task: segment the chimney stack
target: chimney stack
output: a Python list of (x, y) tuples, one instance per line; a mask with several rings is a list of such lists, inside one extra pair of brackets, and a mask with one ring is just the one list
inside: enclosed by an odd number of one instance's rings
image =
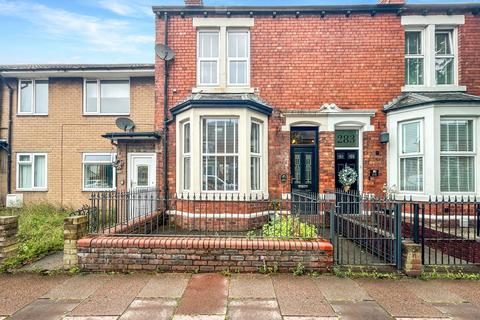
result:
[(384, 5), (392, 4), (394, 5), (398, 5), (405, 4), (405, 0), (379, 0), (378, 3)]
[(185, 6), (190, 7), (199, 7), (203, 6), (203, 1), (201, 0), (185, 0)]

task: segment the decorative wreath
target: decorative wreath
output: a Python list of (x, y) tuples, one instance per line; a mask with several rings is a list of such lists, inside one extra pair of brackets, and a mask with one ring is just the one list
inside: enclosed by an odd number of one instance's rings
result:
[(347, 166), (339, 172), (339, 179), (340, 183), (344, 186), (350, 186), (356, 182), (358, 177), (358, 175), (356, 171), (352, 168), (348, 166)]

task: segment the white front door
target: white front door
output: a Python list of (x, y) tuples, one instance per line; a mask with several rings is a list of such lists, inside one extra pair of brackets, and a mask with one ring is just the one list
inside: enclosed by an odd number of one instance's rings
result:
[(156, 155), (153, 153), (130, 153), (128, 159), (128, 190), (130, 194), (129, 218), (139, 217), (151, 213), (156, 209), (157, 195), (155, 190), (156, 182)]

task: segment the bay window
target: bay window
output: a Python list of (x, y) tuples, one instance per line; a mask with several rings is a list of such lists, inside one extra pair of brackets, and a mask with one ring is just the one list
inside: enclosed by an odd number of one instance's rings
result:
[(440, 170), (441, 174), (440, 179), (440, 188), (442, 192), (475, 192), (475, 156), (473, 119), (453, 119), (443, 118), (440, 122)]
[(115, 170), (113, 163), (115, 160), (115, 154), (105, 153), (83, 153), (83, 191), (92, 191), (111, 190), (115, 188)]
[(200, 31), (198, 34), (198, 67), (197, 65), (198, 83), (201, 85), (209, 86), (218, 84), (219, 72), (219, 31), (210, 30), (208, 31)]
[(86, 79), (84, 86), (84, 114), (91, 115), (128, 115), (130, 112), (130, 80), (110, 80)]
[(48, 80), (19, 80), (19, 93), (18, 114), (46, 115), (48, 114)]
[(18, 153), (17, 156), (17, 190), (34, 191), (45, 191), (47, 187), (47, 155), (42, 153)]
[(419, 192), (423, 191), (423, 154), (422, 129), (423, 123), (420, 119), (413, 121), (405, 122), (400, 124), (400, 152), (399, 150), (400, 158), (400, 191), (408, 191)]
[(202, 191), (238, 191), (238, 164), (239, 160), (238, 149), (238, 119), (234, 118), (203, 118), (202, 125)]

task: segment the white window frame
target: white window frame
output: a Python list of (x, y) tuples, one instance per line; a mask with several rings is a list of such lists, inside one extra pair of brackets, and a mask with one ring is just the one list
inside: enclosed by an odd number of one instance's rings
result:
[[(192, 171), (192, 159), (191, 155), (192, 147), (192, 126), (189, 120), (187, 119), (186, 121), (181, 124), (182, 131), (181, 136), (182, 161), (182, 165), (181, 170), (182, 174), (181, 178), (182, 184), (182, 190), (187, 192), (191, 190), (192, 188), (192, 177), (191, 173)], [(187, 153), (185, 150), (185, 129), (186, 125), (189, 125), (189, 149)], [(185, 172), (185, 162), (186, 158), (190, 160), (190, 168), (189, 166), (190, 171), (189, 172)], [(186, 175), (189, 175), (189, 188), (185, 188), (185, 179)]]
[[(131, 115), (131, 82), (130, 78), (84, 78), (83, 89), (83, 115), (109, 116), (126, 115)], [(129, 101), (128, 112), (124, 113), (119, 112), (113, 113), (101, 113), (101, 81), (128, 81), (129, 91)], [(97, 112), (87, 112), (87, 82), (92, 82), (96, 80), (97, 86)]]
[[(465, 157), (473, 157), (473, 162), (474, 166), (473, 169), (474, 173), (472, 178), (473, 180), (473, 191), (461, 191), (457, 192), (447, 191), (441, 191), (441, 178), (439, 178), (438, 185), (438, 189), (441, 194), (456, 195), (475, 194), (477, 191), (476, 173), (478, 169), (477, 152), (477, 139), (476, 135), (477, 131), (476, 126), (476, 119), (472, 117), (441, 116), (439, 123), (439, 140), (440, 142), (438, 164), (439, 168), (441, 168), (441, 160), (442, 156)], [(473, 142), (472, 140), (473, 147), (472, 151), (441, 151), (441, 124), (442, 120), (449, 120), (472, 121), (472, 133)]]
[[(466, 91), (466, 86), (462, 86), (458, 84), (459, 79), (458, 38), (458, 26), (465, 23), (464, 15), (444, 15), (416, 16), (401, 16), (401, 24), (404, 26), (405, 32), (422, 30), (424, 42), (424, 85), (408, 85), (404, 83), (402, 90), (407, 92), (438, 91)], [(439, 85), (436, 83), (435, 60), (435, 30), (452, 30), (452, 51), (454, 59), (453, 66), (454, 70), (453, 74), (454, 78), (453, 84), (445, 84)]]
[(425, 86), (426, 79), (426, 58), (425, 37), (425, 33), (423, 28), (408, 28), (405, 30), (405, 34), (408, 32), (420, 32), (421, 50), (421, 54), (409, 54), (405, 53), (405, 69), (406, 67), (406, 60), (409, 59), (417, 59), (421, 58), (423, 61), (423, 71), (422, 69), (423, 84), (421, 85), (415, 85), (405, 84), (405, 86)]
[[(116, 153), (89, 152), (82, 154), (82, 191), (109, 191), (116, 190), (116, 169), (114, 165), (113, 167), (113, 163), (116, 159)], [(85, 164), (112, 164), (113, 168), (113, 179), (112, 188), (86, 188), (85, 185)], [(110, 156), (110, 162), (106, 161), (91, 161), (85, 160), (87, 156), (91, 156), (89, 155), (106, 156)]]
[[(263, 122), (259, 120), (252, 118), (251, 122), (250, 123), (250, 134), (251, 136), (252, 129), (251, 129), (253, 124), (257, 124), (259, 127), (259, 138), (258, 136), (259, 142), (259, 152), (257, 153), (252, 152), (252, 147), (250, 144), (250, 177), (251, 175), (251, 162), (252, 158), (256, 158), (259, 159), (259, 173), (258, 171), (259, 179), (259, 184), (257, 189), (253, 189), (252, 186), (252, 181), (250, 181), (250, 188), (251, 192), (261, 192), (263, 188), (262, 189), (263, 179), (263, 163), (262, 159), (263, 149)], [(251, 140), (250, 138), (250, 142), (251, 144)]]
[[(240, 193), (240, 170), (238, 170), (238, 174), (236, 176), (234, 170), (234, 182), (236, 182), (237, 188), (236, 190), (208, 190), (204, 189), (204, 185), (203, 180), (205, 171), (204, 170), (203, 159), (205, 156), (214, 157), (236, 157), (237, 169), (240, 165), (240, 118), (233, 116), (202, 116), (200, 118), (201, 126), (200, 124), (201, 130), (200, 138), (201, 146), (201, 155), (200, 159), (201, 173), (201, 186), (200, 188), (202, 193), (229, 194)], [(212, 153), (204, 152), (203, 147), (203, 137), (204, 121), (205, 119), (210, 120), (224, 120), (235, 119), (237, 122), (237, 127), (238, 137), (233, 137), (237, 139), (237, 150), (232, 153), (227, 153), (226, 151), (223, 153), (217, 153), (216, 150)], [(225, 141), (224, 145), (226, 149), (226, 133), (225, 136)], [(215, 149), (216, 147), (217, 137), (215, 137)], [(215, 172), (217, 172), (217, 163), (216, 168)], [(215, 185), (218, 183), (215, 181)]]
[[(425, 187), (425, 168), (424, 145), (424, 119), (412, 119), (410, 120), (402, 121), (398, 123), (398, 160), (398, 187), (400, 192), (405, 193), (419, 194), (424, 193)], [(410, 158), (422, 158), (422, 179), (421, 190), (414, 191), (410, 190), (403, 190), (401, 184), (402, 179), (401, 174), (401, 160)], [(420, 147), (419, 152), (407, 153), (403, 152), (403, 126), (412, 123), (419, 123), (419, 132), (420, 136), (419, 139)]]
[[(197, 32), (197, 82), (198, 86), (205, 87), (214, 87), (219, 86), (220, 82), (220, 59), (222, 47), (221, 44), (221, 38), (220, 29), (213, 29), (199, 29)], [(206, 58), (200, 57), (200, 33), (217, 33), (218, 37), (218, 58)], [(200, 73), (202, 60), (204, 62), (216, 62), (217, 66), (216, 83), (202, 83)]]
[[(34, 153), (23, 152), (17, 153), (16, 164), (16, 191), (38, 191), (42, 192), (44, 191), (48, 191), (48, 153)], [(20, 163), (20, 156), (27, 156), (31, 157), (29, 161), (22, 161), (22, 163), (27, 163), (31, 164), (32, 170), (31, 168), (32, 178), (32, 188), (19, 188), (19, 183), (20, 169), (19, 171)], [(45, 156), (45, 186), (39, 187), (35, 187), (34, 176), (35, 178), (35, 156)]]
[[(18, 82), (18, 97), (17, 102), (18, 100), (17, 113), (19, 115), (28, 115), (43, 116), (47, 116), (49, 112), (49, 106), (48, 101), (50, 85), (49, 80), (48, 78), (30, 79), (24, 78), (26, 79), (19, 79)], [(37, 113), (36, 110), (36, 82), (39, 81), (47, 81), (47, 112), (45, 113)], [(21, 109), (21, 84), (25, 81), (31, 81), (32, 83), (32, 92), (31, 111), (29, 112), (22, 112)]]
[[(227, 81), (227, 85), (231, 87), (245, 87), (250, 85), (250, 31), (247, 29), (243, 29), (229, 28), (226, 33), (226, 37), (227, 41), (226, 46), (226, 54), (225, 52), (226, 59)], [(240, 58), (236, 57), (231, 59), (228, 54), (229, 42), (229, 33), (247, 33), (247, 46), (246, 50), (247, 58)], [(246, 68), (246, 83), (230, 83), (230, 62), (236, 62), (246, 62), (247, 67)]]

